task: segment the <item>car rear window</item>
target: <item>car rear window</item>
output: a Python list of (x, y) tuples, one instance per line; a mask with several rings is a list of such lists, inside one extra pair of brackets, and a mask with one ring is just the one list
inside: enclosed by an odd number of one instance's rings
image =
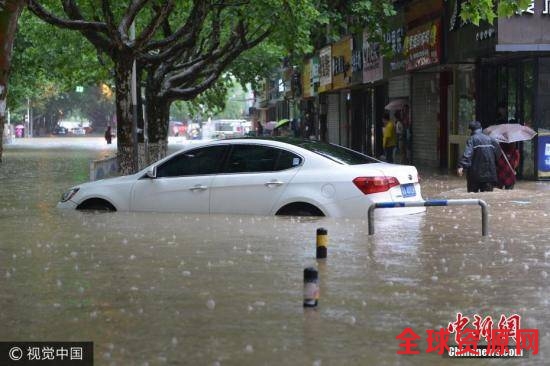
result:
[(341, 164), (348, 165), (358, 165), (363, 164), (378, 163), (379, 161), (367, 155), (337, 145), (324, 143), (316, 141), (303, 141), (296, 144), (298, 146)]

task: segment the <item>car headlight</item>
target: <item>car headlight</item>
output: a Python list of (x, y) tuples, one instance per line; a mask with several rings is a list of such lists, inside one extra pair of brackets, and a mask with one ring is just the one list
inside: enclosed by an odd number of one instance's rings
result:
[(77, 188), (72, 188), (66, 192), (62, 194), (61, 198), (61, 202), (65, 202), (71, 199), (79, 190), (79, 188), (75, 187)]

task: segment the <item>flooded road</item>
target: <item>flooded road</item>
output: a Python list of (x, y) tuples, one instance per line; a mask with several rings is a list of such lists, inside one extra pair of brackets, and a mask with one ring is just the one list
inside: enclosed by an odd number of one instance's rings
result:
[[(519, 182), (513, 191), (467, 194), (464, 179), (427, 173), (422, 182), (424, 198), (483, 198), (489, 205), (489, 237), (481, 237), (481, 214), (478, 206), (435, 207), (420, 215), (375, 220), (376, 234), (369, 237), (366, 220), (302, 219), (242, 216), (213, 216), (147, 213), (115, 213), (101, 214), (59, 211), (54, 207), (64, 189), (88, 179), (88, 162), (113, 152), (102, 144), (81, 147), (63, 145), (37, 148), (19, 145), (7, 147), (0, 173), (0, 341), (94, 341), (96, 365), (451, 365), (545, 365), (550, 358), (550, 288), (548, 278), (550, 267), (550, 183)], [(519, 359), (451, 359), (427, 352), (426, 330), (446, 328), (459, 312), (473, 320), (474, 314), (492, 317), (496, 325), (501, 315), (521, 315), (521, 328), (539, 329), (539, 354)], [(316, 310), (302, 308), (303, 268), (313, 265), (319, 269), (321, 295)], [(398, 355), (398, 336), (408, 326), (419, 336), (419, 355)], [(329, 230), (328, 260), (318, 263), (315, 259), (315, 234), (319, 226)]]

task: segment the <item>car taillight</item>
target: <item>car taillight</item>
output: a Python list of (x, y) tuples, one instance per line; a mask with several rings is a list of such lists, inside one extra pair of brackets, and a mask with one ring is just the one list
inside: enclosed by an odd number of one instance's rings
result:
[(396, 177), (390, 177), (381, 176), (377, 177), (358, 177), (353, 180), (353, 182), (359, 190), (360, 190), (365, 194), (370, 194), (383, 192), (387, 191), (391, 188), (400, 184)]

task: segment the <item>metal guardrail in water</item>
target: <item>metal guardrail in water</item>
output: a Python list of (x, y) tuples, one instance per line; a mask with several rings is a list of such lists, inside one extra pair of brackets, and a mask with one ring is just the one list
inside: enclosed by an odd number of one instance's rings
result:
[(115, 156), (109, 157), (107, 156), (103, 159), (95, 160), (91, 161), (89, 167), (90, 177), (90, 181), (93, 181), (110, 177), (117, 175), (118, 170), (118, 166), (117, 157)]
[(486, 202), (480, 199), (451, 199), (447, 200), (433, 200), (413, 201), (391, 202), (381, 202), (370, 205), (368, 212), (368, 229), (369, 235), (374, 235), (374, 210), (378, 208), (389, 208), (412, 207), (421, 207), (444, 206), (471, 205), (480, 205), (482, 214), (482, 236), (488, 236), (488, 207)]

